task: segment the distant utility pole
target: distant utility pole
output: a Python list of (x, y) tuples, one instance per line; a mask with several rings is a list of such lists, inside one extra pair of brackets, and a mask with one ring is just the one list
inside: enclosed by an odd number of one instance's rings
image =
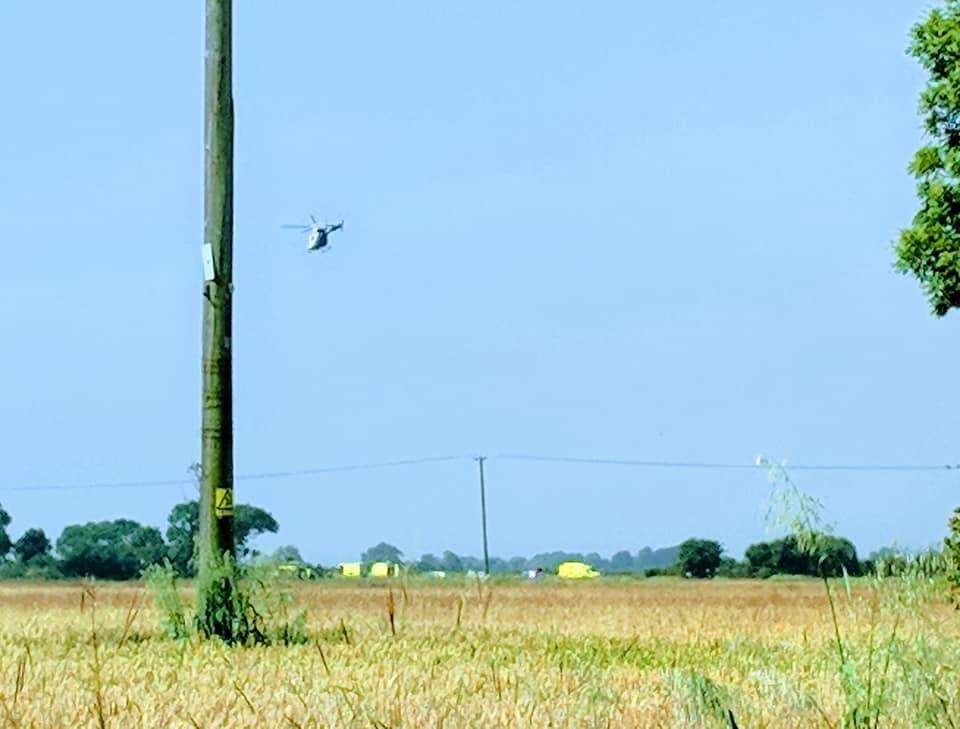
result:
[(234, 555), (233, 505), (232, 306), (233, 178), (234, 114), (232, 94), (232, 0), (206, 0), (205, 80), (204, 239), (203, 251), (204, 277), (203, 293), (201, 493), (199, 515), (199, 607), (219, 602), (209, 591), (218, 589), (207, 579), (224, 555)]
[(480, 456), (475, 459), (479, 465), (480, 487), (481, 505), (483, 545), (485, 572), (488, 576), (490, 573), (490, 567), (488, 549), (487, 526), (486, 512), (485, 493), (484, 464), (486, 456)]

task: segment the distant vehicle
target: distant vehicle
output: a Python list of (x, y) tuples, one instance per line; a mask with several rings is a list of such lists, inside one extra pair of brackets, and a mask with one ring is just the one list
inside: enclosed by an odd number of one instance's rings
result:
[(369, 577), (380, 578), (399, 577), (401, 568), (400, 565), (394, 563), (382, 562), (375, 562), (370, 565)]
[(312, 222), (309, 224), (296, 224), (282, 225), (281, 228), (288, 229), (294, 229), (307, 234), (308, 243), (307, 247), (309, 251), (314, 251), (324, 249), (329, 245), (329, 235), (334, 232), (343, 228), (344, 224), (342, 220), (337, 223), (330, 224), (318, 222), (315, 217), (311, 215), (310, 218)]
[(559, 564), (557, 568), (557, 575), (562, 579), (586, 579), (598, 577), (600, 573), (587, 563), (571, 561)]
[(536, 569), (523, 571), (523, 575), (529, 580), (538, 580), (545, 574), (543, 568), (537, 567)]
[(424, 574), (428, 577), (435, 579), (446, 579), (446, 572), (439, 570), (432, 570), (434, 571), (429, 571)]
[(350, 563), (342, 563), (337, 566), (339, 572), (341, 576), (351, 578), (357, 578), (361, 577), (361, 563), (357, 562)]

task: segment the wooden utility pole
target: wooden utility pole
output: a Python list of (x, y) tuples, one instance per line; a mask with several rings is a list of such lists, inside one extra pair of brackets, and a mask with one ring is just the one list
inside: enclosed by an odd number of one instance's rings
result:
[(204, 263), (202, 359), (202, 449), (201, 492), (199, 515), (199, 562), (200, 590), (209, 594), (198, 594), (198, 607), (221, 601), (208, 593), (218, 588), (207, 579), (225, 555), (234, 555), (233, 505), (232, 307), (233, 181), (234, 112), (232, 94), (232, 0), (206, 0), (205, 68)]
[(486, 456), (480, 456), (476, 458), (479, 466), (481, 505), (483, 545), (485, 572), (488, 576), (490, 573), (490, 567), (488, 550), (487, 527), (485, 493), (484, 464)]

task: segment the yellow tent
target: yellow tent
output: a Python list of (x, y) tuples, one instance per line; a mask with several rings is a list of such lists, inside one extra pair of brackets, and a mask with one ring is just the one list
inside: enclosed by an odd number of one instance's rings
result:
[(361, 564), (357, 562), (352, 563), (342, 563), (338, 565), (340, 572), (343, 577), (357, 578), (361, 576)]
[(558, 577), (565, 579), (581, 579), (597, 577), (599, 573), (586, 563), (580, 562), (564, 562), (558, 565), (557, 570)]
[(370, 577), (395, 577), (398, 572), (397, 565), (386, 562), (374, 562), (370, 567)]

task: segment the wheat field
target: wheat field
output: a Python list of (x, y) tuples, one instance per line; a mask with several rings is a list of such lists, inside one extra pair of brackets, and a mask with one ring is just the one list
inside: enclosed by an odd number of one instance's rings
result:
[(0, 586), (0, 719), (11, 727), (353, 727), (584, 727), (715, 726), (766, 727), (831, 726), (950, 726), (960, 713), (957, 615), (944, 601), (916, 586), (885, 583), (833, 584), (836, 623), (823, 584), (816, 581), (747, 581), (603, 578), (582, 584), (454, 581), (438, 584), (325, 581), (291, 584), (295, 605), (308, 609), (309, 642), (298, 645), (243, 648), (165, 637), (147, 588), (140, 584), (7, 583)]

